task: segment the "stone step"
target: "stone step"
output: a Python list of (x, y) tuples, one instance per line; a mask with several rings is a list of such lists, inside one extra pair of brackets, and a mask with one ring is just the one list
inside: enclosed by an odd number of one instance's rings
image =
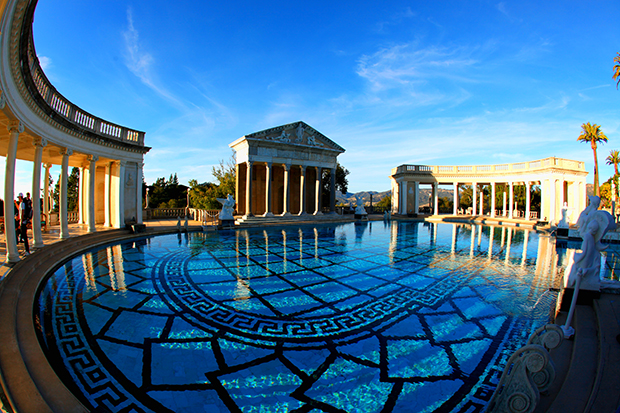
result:
[(560, 349), (566, 344), (570, 344), (563, 351), (566, 358), (566, 350), (572, 346), (569, 360), (563, 360), (560, 352), (551, 352), (552, 358), (557, 366), (563, 363), (568, 363), (568, 369), (564, 377), (556, 376), (555, 388), (560, 387), (557, 393), (554, 388), (550, 389), (549, 396), (542, 396), (537, 412), (545, 411), (551, 413), (586, 412), (594, 386), (599, 367), (599, 358), (598, 354), (599, 342), (597, 331), (597, 318), (594, 310), (591, 306), (579, 305), (576, 309), (573, 321), (575, 333), (572, 343), (570, 341), (563, 343)]

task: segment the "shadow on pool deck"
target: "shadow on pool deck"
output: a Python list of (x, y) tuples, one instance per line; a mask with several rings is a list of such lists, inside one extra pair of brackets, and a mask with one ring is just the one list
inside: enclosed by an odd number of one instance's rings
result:
[[(0, 285), (0, 310), (5, 321), (0, 325), (0, 364), (3, 388), (8, 387), (8, 396), (13, 401), (19, 398), (18, 411), (86, 411), (59, 381), (47, 363), (40, 349), (32, 321), (32, 305), (38, 284), (42, 277), (40, 273), (55, 263), (54, 257), (58, 255), (63, 257), (98, 243), (106, 243), (115, 239), (135, 236), (130, 231), (97, 227), (97, 234), (88, 234), (86, 225), (73, 224), (68, 227), (72, 238), (60, 243), (58, 226), (52, 227), (43, 234), (45, 247), (35, 252), (12, 267), (5, 264), (0, 271), (1, 278), (13, 267), (16, 273)], [(535, 412), (579, 412), (614, 413), (620, 405), (620, 346), (615, 337), (620, 334), (620, 295), (606, 292), (591, 306), (578, 306), (573, 323), (576, 331), (574, 339), (565, 341), (550, 354), (556, 366), (557, 375), (548, 395), (543, 395)], [(148, 234), (176, 232), (177, 219), (165, 219), (145, 222)], [(4, 262), (6, 252), (3, 234), (0, 238), (0, 256)], [(200, 222), (189, 221), (188, 228), (196, 230), (200, 228)], [(555, 323), (563, 324), (566, 314), (560, 313)], [(7, 306), (6, 295), (13, 295)], [(19, 250), (23, 257), (23, 247), (20, 243)], [(1, 401), (6, 401), (6, 396), (2, 395)], [(0, 402), (0, 413), (4, 411)]]

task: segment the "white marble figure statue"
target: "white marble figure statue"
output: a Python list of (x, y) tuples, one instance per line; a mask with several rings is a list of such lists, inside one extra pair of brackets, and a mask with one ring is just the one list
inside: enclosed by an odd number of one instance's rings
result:
[(295, 142), (300, 143), (303, 141), (304, 130), (305, 130), (301, 122), (299, 124), (296, 130), (296, 134), (297, 138)]
[(572, 208), (569, 208), (566, 202), (564, 202), (564, 204), (562, 208), (561, 209), (561, 219), (559, 223), (558, 224), (558, 228), (565, 228), (565, 229), (569, 228), (569, 221), (572, 214)]
[(586, 215), (581, 214), (579, 219), (581, 220), (579, 230), (583, 240), (580, 252), (575, 253), (573, 265), (570, 270), (567, 286), (571, 287), (575, 285), (576, 277), (581, 277), (581, 289), (588, 289), (599, 290), (599, 285), (601, 258), (601, 251), (605, 250), (607, 246), (601, 243), (603, 236), (611, 229), (615, 229), (616, 226), (612, 216), (607, 211), (599, 210), (592, 210)]
[(590, 201), (589, 205), (582, 211), (578, 218), (576, 225), (579, 229), (579, 233), (583, 236), (584, 232), (586, 231), (587, 223), (589, 215), (597, 211), (600, 205), (600, 197), (592, 195), (588, 197)]
[(355, 195), (356, 199), (356, 205), (355, 214), (358, 215), (367, 215), (367, 213), (364, 207), (364, 203), (362, 197), (359, 195)]
[(230, 193), (228, 194), (226, 199), (220, 198), (216, 198), (223, 206), (221, 211), (219, 214), (219, 219), (223, 221), (228, 220), (234, 220), (233, 212), (234, 212), (235, 201)]

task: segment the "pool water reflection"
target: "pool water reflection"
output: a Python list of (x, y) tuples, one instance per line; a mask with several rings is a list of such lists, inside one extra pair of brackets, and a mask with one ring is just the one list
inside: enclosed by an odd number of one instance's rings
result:
[(248, 412), (323, 411), (480, 412), (489, 400), (507, 357), (525, 342), (531, 331), (548, 320), (556, 295), (548, 289), (558, 284), (554, 240), (521, 229), (450, 224), (368, 222), (364, 223), (241, 230), (159, 236), (95, 249), (62, 265), (40, 291), (38, 315), (41, 341), (52, 365), (70, 389), (90, 408), (105, 407), (111, 411), (197, 412), (238, 411)]

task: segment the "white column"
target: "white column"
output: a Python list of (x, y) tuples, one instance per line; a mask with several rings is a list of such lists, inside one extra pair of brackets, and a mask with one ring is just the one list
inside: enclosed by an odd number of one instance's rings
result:
[(435, 182), (433, 184), (433, 213), (434, 215), (438, 215), (439, 214), (438, 207), (438, 184), (439, 183)]
[(549, 184), (550, 189), (549, 198), (549, 215), (548, 219), (550, 224), (554, 222), (556, 218), (555, 214), (556, 208), (556, 180), (553, 176), (549, 181), (550, 185)]
[(32, 246), (36, 249), (41, 248), (44, 246), (41, 230), (41, 203), (40, 199), (41, 185), (41, 168), (43, 149), (47, 144), (47, 140), (43, 138), (35, 138), (33, 144), (35, 147), (35, 153), (33, 165), (32, 197), (32, 203), (33, 213), (32, 226), (34, 242)]
[(117, 161), (119, 177), (119, 189), (117, 201), (118, 203), (118, 219), (117, 228), (125, 228), (125, 184), (126, 186), (125, 177), (125, 170), (127, 165), (127, 161)]
[(459, 199), (458, 187), (459, 185), (456, 181), (453, 185), (453, 215), (457, 215), (458, 211)]
[(405, 214), (404, 215), (408, 214), (407, 203), (408, 205), (408, 185), (407, 181), (402, 181), (401, 184), (401, 214)]
[(95, 180), (96, 170), (96, 163), (98, 159), (98, 155), (88, 155), (89, 165), (89, 171), (88, 178), (89, 176), (88, 190), (88, 203), (87, 216), (88, 232), (91, 233), (96, 231), (95, 224), (95, 188), (96, 184)]
[(531, 197), (531, 192), (530, 194), (531, 188), (531, 184), (528, 180), (525, 184), (526, 188), (526, 198), (525, 215), (525, 219), (528, 220), (530, 219)]
[(144, 162), (137, 162), (136, 190), (136, 224), (143, 224), (143, 214), (142, 197), (143, 175), (143, 170)]
[(49, 190), (50, 174), (50, 169), (52, 165), (48, 163), (44, 164), (45, 169), (44, 180), (44, 192), (43, 213), (46, 215), (47, 225), (50, 225), (50, 213), (49, 215), (51, 205), (50, 204)]
[(245, 195), (246, 201), (245, 200), (246, 212), (245, 217), (249, 217), (253, 216), (251, 204), (252, 202), (252, 174), (253, 162), (249, 160), (246, 164), (246, 191)]
[(78, 190), (78, 224), (86, 224), (86, 215), (85, 198), (84, 194), (86, 191), (86, 185), (85, 176), (86, 166), (79, 166)]
[(306, 172), (306, 166), (301, 164), (300, 169), (301, 173), (300, 174), (300, 210), (299, 215), (304, 215), (306, 214), (305, 207), (305, 200), (306, 184), (305, 180)]
[(506, 217), (507, 209), (507, 199), (506, 194), (505, 187), (504, 185), (503, 200), (503, 211), (502, 216), (505, 217)]
[(484, 215), (484, 194), (481, 189), (481, 191), (479, 197), (480, 197), (479, 204), (479, 215)]
[(477, 183), (472, 183), (472, 215), (476, 215), (477, 210), (476, 212), (477, 202), (476, 204), (477, 198)]
[(109, 228), (113, 226), (112, 223), (111, 198), (112, 194), (112, 167), (113, 163), (109, 162), (105, 164), (104, 193), (104, 226)]
[(73, 155), (73, 150), (68, 148), (62, 148), (60, 152), (62, 156), (62, 165), (60, 177), (60, 203), (59, 207), (60, 229), (60, 238), (65, 239), (70, 237), (68, 223), (68, 200), (67, 196), (68, 186), (68, 170), (69, 156)]
[(418, 213), (419, 215), (419, 182), (415, 181), (417, 182), (414, 182), (414, 209), (413, 213), (417, 215)]
[(330, 213), (335, 213), (336, 199), (336, 168), (332, 168), (330, 172)]
[(491, 185), (491, 217), (495, 217), (496, 216), (495, 207), (496, 209), (495, 198), (496, 194), (495, 193), (495, 182), (492, 182)]
[(321, 194), (322, 172), (322, 168), (320, 167), (316, 167), (316, 175), (317, 173), (315, 184), (315, 210), (314, 215), (322, 215), (321, 208)]
[(7, 253), (6, 260), (9, 264), (20, 261), (20, 258), (17, 246), (16, 232), (14, 216), (14, 191), (15, 167), (19, 134), (24, 131), (24, 126), (20, 121), (13, 120), (8, 124), (9, 136), (9, 140), (6, 158), (5, 175), (4, 198), (5, 235), (6, 249)]
[(272, 171), (272, 163), (267, 161), (266, 165), (266, 169), (265, 176), (266, 180), (265, 199), (265, 212), (263, 216), (268, 217), (273, 216), (272, 209), (272, 177), (271, 179)]
[(287, 164), (283, 164), (284, 176), (284, 182), (283, 207), (283, 211), (282, 216), (286, 216), (290, 215), (290, 204), (289, 206), (290, 200), (290, 178), (289, 174), (291, 166)]
[(514, 183), (511, 181), (509, 184), (509, 218), (513, 218), (514, 198)]

